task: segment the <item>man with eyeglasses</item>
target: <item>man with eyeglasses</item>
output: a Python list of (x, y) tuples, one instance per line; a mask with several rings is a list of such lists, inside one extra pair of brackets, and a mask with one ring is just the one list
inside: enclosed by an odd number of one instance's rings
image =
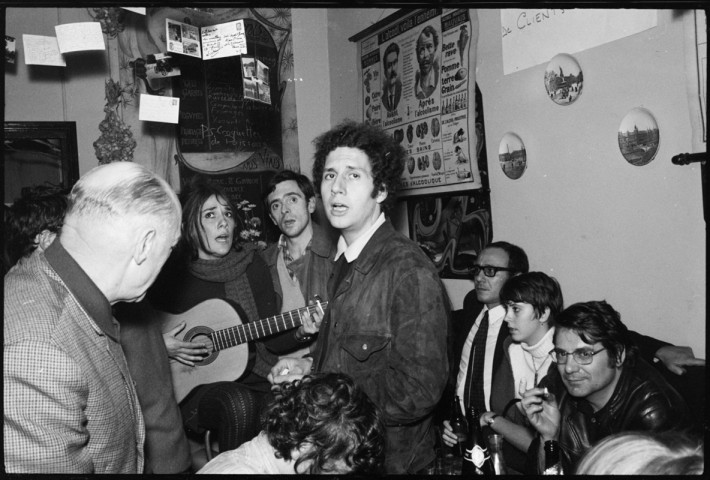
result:
[(604, 437), (625, 430), (658, 431), (683, 428), (689, 425), (688, 409), (684, 400), (666, 381), (661, 374), (641, 357), (628, 329), (621, 321), (619, 313), (603, 300), (573, 304), (558, 316), (554, 340), (554, 348), (550, 353), (557, 366), (538, 386), (522, 393), (522, 405), (527, 418), (538, 433), (528, 450), (528, 464), (532, 467), (528, 473), (542, 473), (545, 465), (543, 444), (548, 441), (559, 442), (562, 467), (565, 472), (572, 473), (577, 462), (587, 450)]
[[(445, 394), (440, 403), (440, 407), (448, 408), (454, 395), (458, 395), (464, 410), (470, 405), (476, 405), (481, 413), (490, 411), (491, 386), (504, 359), (504, 341), (509, 335), (509, 328), (503, 326), (506, 311), (500, 300), (500, 291), (509, 279), (529, 270), (528, 257), (522, 248), (505, 241), (489, 243), (479, 254), (471, 271), (475, 288), (465, 296), (462, 309), (453, 312), (452, 334), (449, 363), (459, 368), (452, 368)], [(684, 366), (704, 364), (704, 360), (696, 359), (689, 347), (678, 347), (631, 331), (632, 339), (640, 348), (640, 356), (650, 361), (660, 360), (669, 371), (679, 375), (685, 372)], [(457, 441), (447, 420), (443, 420), (442, 438), (445, 444), (452, 445)], [(449, 413), (439, 410), (439, 416), (444, 417)]]

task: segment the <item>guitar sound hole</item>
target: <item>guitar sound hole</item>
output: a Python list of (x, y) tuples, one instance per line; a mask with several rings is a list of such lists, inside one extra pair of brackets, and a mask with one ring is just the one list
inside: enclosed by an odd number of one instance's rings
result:
[(183, 341), (187, 341), (195, 343), (201, 343), (206, 345), (209, 352), (209, 354), (204, 357), (202, 361), (195, 362), (195, 366), (205, 366), (211, 364), (218, 356), (219, 352), (214, 350), (214, 345), (210, 336), (214, 332), (210, 329), (202, 326), (200, 327), (196, 327), (188, 331), (184, 336)]

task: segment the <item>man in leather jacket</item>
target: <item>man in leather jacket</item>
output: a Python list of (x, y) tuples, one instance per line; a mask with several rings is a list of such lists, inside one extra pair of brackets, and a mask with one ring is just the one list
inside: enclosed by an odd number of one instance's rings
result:
[(432, 426), (432, 413), (443, 392), (448, 374), (447, 335), (450, 310), (448, 298), (434, 266), (418, 245), (397, 231), (385, 214), (392, 206), (404, 166), (405, 150), (388, 133), (375, 126), (346, 121), (317, 138), (313, 175), (316, 190), (320, 191), (328, 221), (340, 232), (336, 262), (329, 286), (330, 296), (312, 360), (307, 358), (283, 358), (273, 367), (269, 379), (277, 384), (311, 372), (339, 372), (349, 374), (382, 411), (386, 429), (385, 474), (417, 474), (434, 461), (435, 430)]
[(685, 402), (657, 371), (640, 357), (625, 325), (621, 322), (619, 313), (604, 301), (591, 301), (570, 306), (558, 317), (552, 354), (557, 366), (557, 375), (549, 375), (538, 388), (533, 388), (523, 393), (522, 404), (526, 415), (538, 434), (528, 450), (528, 473), (542, 473), (545, 466), (543, 445), (546, 440), (559, 442), (562, 467), (565, 472), (572, 473), (579, 459), (598, 441), (614, 433), (631, 430), (642, 431), (656, 431), (686, 428), (689, 423), (689, 413)]

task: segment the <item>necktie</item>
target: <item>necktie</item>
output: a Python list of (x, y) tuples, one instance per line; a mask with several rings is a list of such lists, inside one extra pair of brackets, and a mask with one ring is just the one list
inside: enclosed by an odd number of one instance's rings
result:
[(481, 321), (473, 341), (468, 366), (468, 370), (464, 401), (466, 406), (476, 406), (482, 412), (486, 411), (483, 383), (483, 374), (485, 358), (485, 350), (488, 327), (488, 311), (486, 311)]

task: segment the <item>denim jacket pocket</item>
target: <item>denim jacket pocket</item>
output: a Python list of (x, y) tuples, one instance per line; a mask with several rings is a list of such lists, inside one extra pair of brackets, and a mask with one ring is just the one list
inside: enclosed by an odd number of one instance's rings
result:
[(387, 347), (390, 342), (390, 337), (382, 335), (353, 334), (345, 336), (344, 341), (342, 345), (343, 349), (358, 361), (363, 362), (367, 361), (369, 357), (375, 353), (380, 351)]

